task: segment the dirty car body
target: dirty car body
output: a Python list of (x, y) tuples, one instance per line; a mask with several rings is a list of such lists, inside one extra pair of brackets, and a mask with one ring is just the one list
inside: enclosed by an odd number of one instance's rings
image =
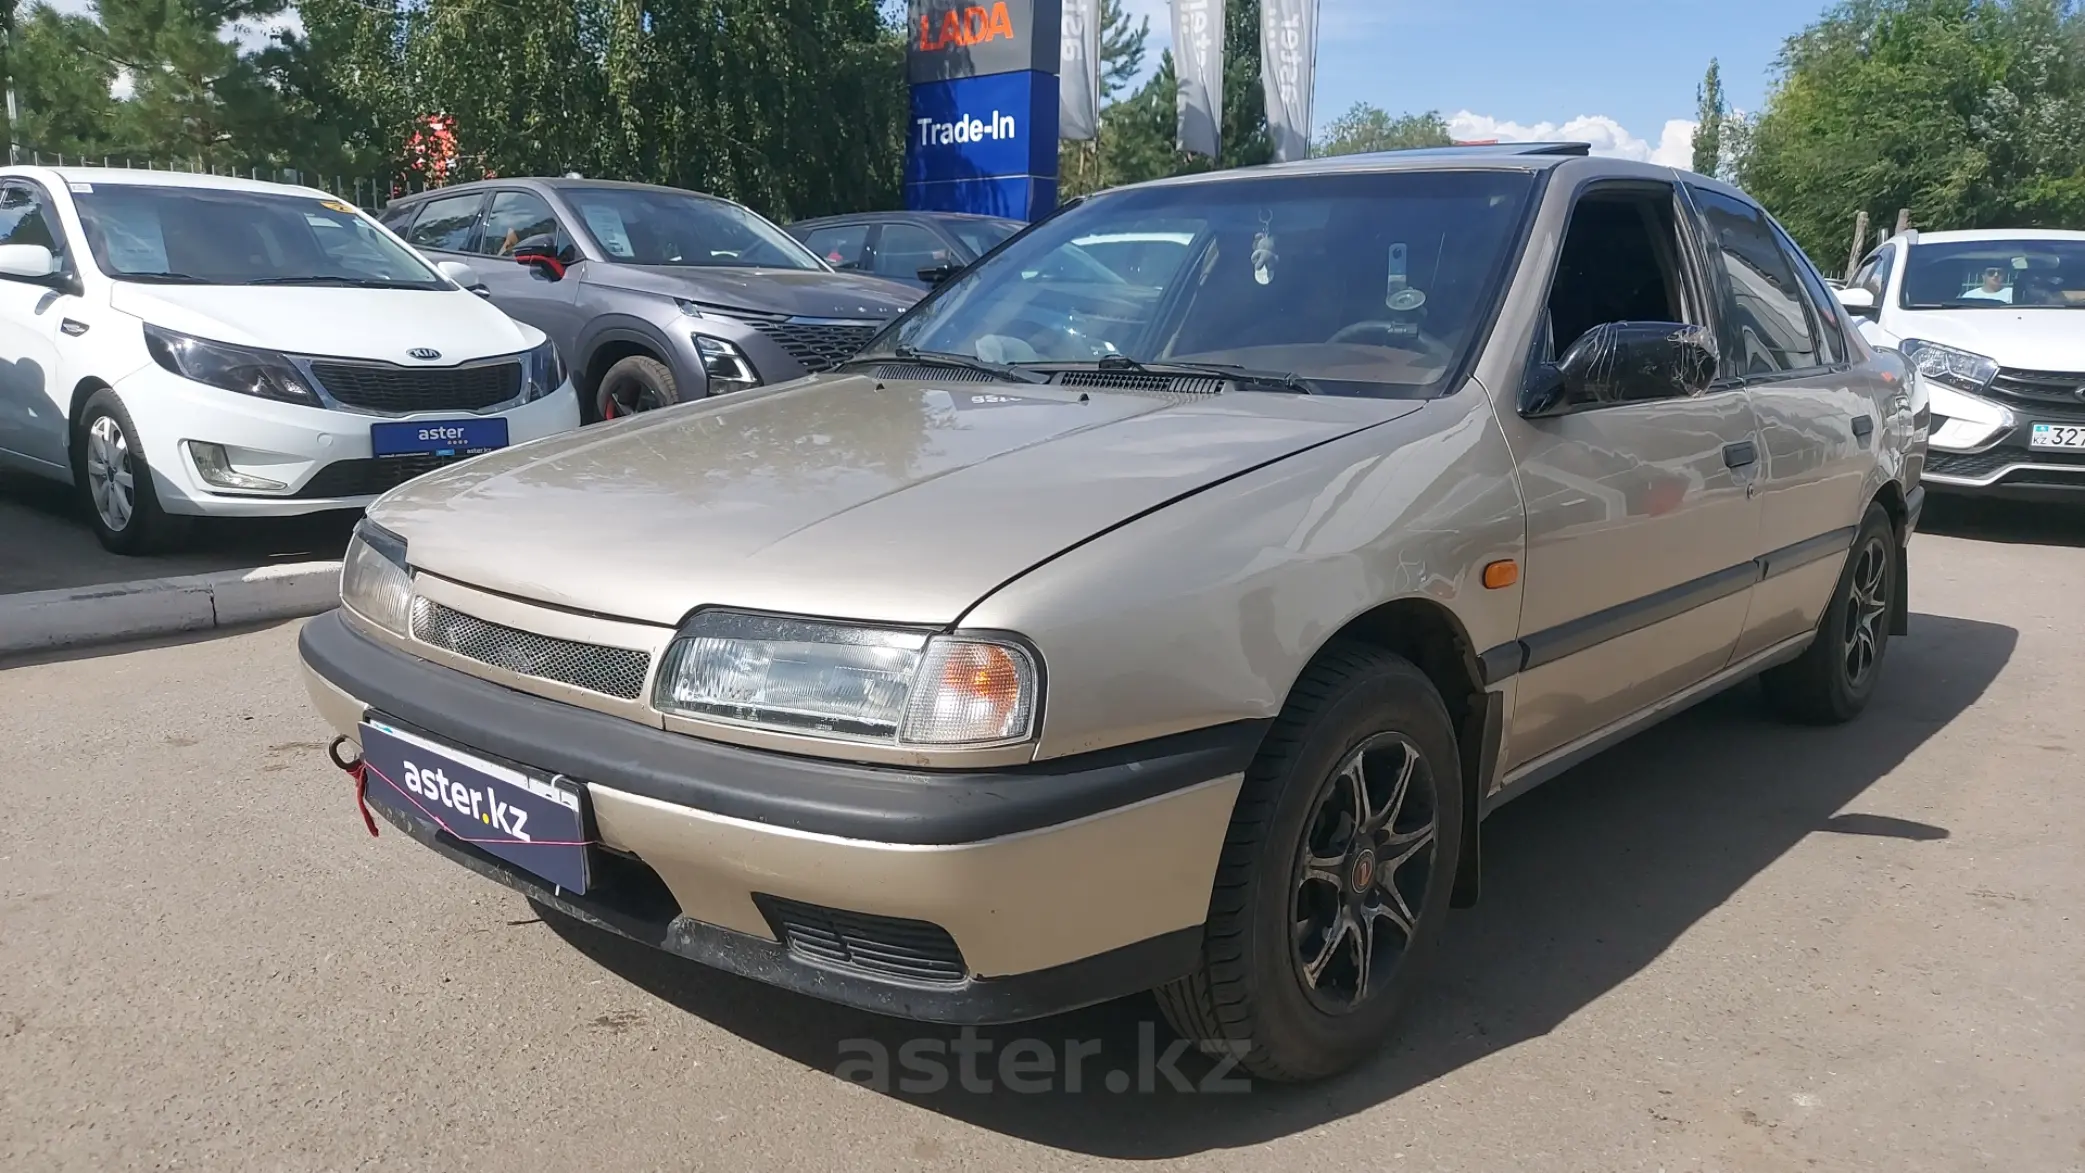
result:
[[(1903, 545), (1916, 518), (1923, 426), (1897, 357), (1861, 345), (1808, 264), (1757, 206), (1718, 181), (1613, 159), (1476, 151), (1322, 161), (1175, 180), (1105, 193), (1046, 221), (944, 286), (838, 371), (498, 453), (423, 479), (380, 500), (348, 561), (344, 608), (309, 625), (300, 644), (317, 707), (382, 773), (511, 774), (563, 803), (573, 847), (516, 847), (448, 787), (369, 777), (370, 800), (424, 843), (551, 906), (695, 960), (864, 1009), (948, 1022), (1019, 1020), (1150, 988), (1183, 1034), (1239, 1045), (1255, 1075), (1298, 1080), (1337, 1072), (1377, 1046), (1454, 903), (1476, 898), (1481, 818), (1501, 802), (1698, 698), (1762, 672), (1785, 710), (1806, 720), (1846, 720), (1864, 704), (1890, 635), (1903, 630)], [(1075, 241), (1127, 234), (1187, 238), (1176, 265), (1123, 273), (1081, 261)]]

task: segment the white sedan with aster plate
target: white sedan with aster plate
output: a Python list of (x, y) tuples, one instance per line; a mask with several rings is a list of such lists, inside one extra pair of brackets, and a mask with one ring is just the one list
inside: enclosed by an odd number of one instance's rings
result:
[(0, 464), (76, 485), (103, 545), (122, 554), (177, 544), (194, 516), (284, 516), (363, 506), (391, 487), (438, 466), (577, 427), (579, 408), (556, 350), (540, 331), (514, 321), (473, 292), (467, 266), (432, 266), (359, 210), (321, 191), (212, 176), (100, 169), (0, 168)]

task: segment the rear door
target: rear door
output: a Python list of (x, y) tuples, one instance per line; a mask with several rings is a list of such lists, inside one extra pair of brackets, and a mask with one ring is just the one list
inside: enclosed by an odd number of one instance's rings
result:
[(1836, 580), (1863, 506), (1861, 496), (1875, 445), (1892, 424), (1876, 401), (1881, 385), (1850, 359), (1853, 351), (1837, 306), (1799, 248), (1754, 204), (1725, 192), (1697, 187), (1691, 190), (1716, 261), (1712, 267), (1723, 312), (1724, 374), (1743, 385), (1758, 419), (1763, 462), (1757, 549), (1763, 575), (1734, 655), (1741, 659), (1812, 631)]

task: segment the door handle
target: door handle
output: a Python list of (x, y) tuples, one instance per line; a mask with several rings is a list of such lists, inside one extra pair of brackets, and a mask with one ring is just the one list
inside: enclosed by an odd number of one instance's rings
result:
[(1755, 465), (1758, 459), (1757, 445), (1752, 441), (1748, 440), (1724, 445), (1723, 450), (1724, 461), (1727, 467), (1732, 470), (1742, 469)]
[(1852, 435), (1864, 446), (1874, 430), (1875, 423), (1872, 416), (1864, 414), (1853, 418), (1851, 424)]

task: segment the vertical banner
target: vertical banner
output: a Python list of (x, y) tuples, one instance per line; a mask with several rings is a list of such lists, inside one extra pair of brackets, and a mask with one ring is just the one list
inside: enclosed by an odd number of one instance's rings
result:
[(1315, 64), (1318, 23), (1318, 0), (1262, 0), (1262, 69), (1268, 127), (1277, 163), (1310, 158)]
[(1100, 97), (1099, 73), (1100, 39), (1099, 0), (1063, 0), (1062, 25), (1062, 56), (1059, 76), (1060, 92), (1060, 138), (1071, 141), (1091, 141), (1097, 138)]
[(911, 113), (905, 164), (905, 204), (910, 209), (968, 212), (1032, 221), (1056, 207), (1060, 102), (1058, 70), (1064, 59), (1059, 37), (1065, 24), (1059, 0), (908, 0), (908, 72)]
[(1173, 52), (1178, 83), (1177, 96), (1178, 143), (1180, 150), (1215, 157), (1219, 154), (1224, 50), (1224, 0), (1172, 0)]

